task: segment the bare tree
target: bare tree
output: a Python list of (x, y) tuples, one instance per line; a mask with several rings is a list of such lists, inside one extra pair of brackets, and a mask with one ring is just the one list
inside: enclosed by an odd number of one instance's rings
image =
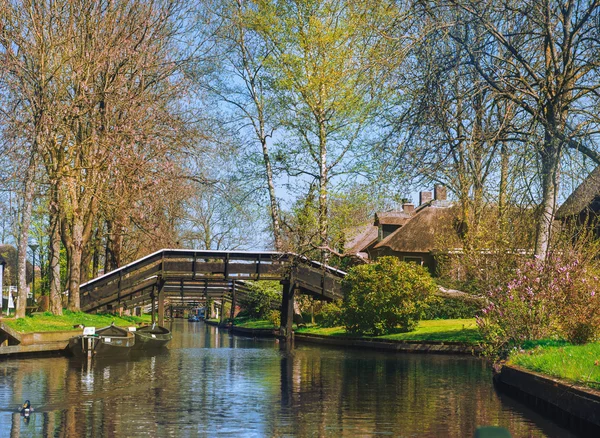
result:
[(587, 110), (596, 105), (600, 84), (597, 80), (599, 69), (599, 49), (596, 21), (599, 3), (595, 1), (583, 2), (572, 0), (561, 2), (549, 0), (511, 1), (500, 4), (491, 1), (451, 0), (442, 3), (417, 2), (437, 24), (442, 23), (451, 38), (460, 44), (466, 55), (464, 59), (498, 97), (511, 102), (532, 120), (531, 134), (534, 139), (540, 133), (541, 141), (535, 143), (538, 156), (541, 194), (540, 213), (537, 224), (536, 255), (544, 257), (548, 250), (559, 185), (560, 163), (565, 148), (572, 148), (599, 163), (600, 157), (592, 141), (598, 132), (598, 119)]

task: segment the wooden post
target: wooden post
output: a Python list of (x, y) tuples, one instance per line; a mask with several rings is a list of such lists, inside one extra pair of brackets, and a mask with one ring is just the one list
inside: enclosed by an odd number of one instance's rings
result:
[(292, 339), (293, 332), (292, 328), (294, 311), (294, 301), (295, 285), (292, 277), (290, 281), (283, 284), (283, 289), (280, 324), (280, 336), (283, 337), (287, 341)]
[(152, 325), (154, 325), (156, 321), (155, 308), (156, 310), (156, 299), (154, 291), (154, 287), (153, 286), (153, 290), (151, 293), (151, 321)]
[(163, 325), (164, 327), (164, 302), (165, 294), (164, 290), (165, 280), (161, 281), (159, 285), (158, 298), (158, 325), (162, 327)]
[(225, 320), (225, 297), (223, 294), (221, 301), (220, 322), (218, 323), (222, 326)]
[(236, 294), (236, 284), (235, 279), (232, 284), (232, 297), (230, 313), (230, 318), (231, 324), (233, 327), (233, 321), (235, 317)]

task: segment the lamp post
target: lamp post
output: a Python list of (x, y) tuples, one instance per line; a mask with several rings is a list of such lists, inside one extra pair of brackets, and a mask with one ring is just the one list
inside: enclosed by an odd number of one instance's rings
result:
[(32, 299), (35, 304), (35, 257), (36, 251), (39, 246), (38, 244), (29, 244), (29, 248), (32, 250), (33, 254), (33, 263), (32, 290)]

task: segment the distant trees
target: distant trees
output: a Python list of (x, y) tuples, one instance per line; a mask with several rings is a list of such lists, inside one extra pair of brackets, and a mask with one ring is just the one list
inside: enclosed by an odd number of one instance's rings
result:
[[(30, 161), (39, 156), (50, 184), (51, 270), (53, 277), (57, 275), (57, 240), (59, 236), (67, 252), (69, 301), (70, 310), (79, 310), (79, 287), (82, 266), (102, 206), (124, 189), (135, 191), (148, 173), (148, 161), (159, 163), (167, 159), (181, 123), (174, 104), (180, 90), (176, 73), (180, 67), (175, 42), (177, 27), (174, 20), (179, 12), (179, 2), (77, 2), (65, 0), (56, 2), (26, 2), (22, 5), (6, 1), (0, 5), (2, 28), (0, 39), (4, 64), (4, 93), (13, 113), (22, 117), (6, 119), (7, 127), (24, 126), (22, 141), (29, 149)], [(24, 198), (22, 241), (27, 242), (27, 217), (32, 196), (28, 193)], [(57, 282), (51, 281), (51, 297), (58, 301)], [(20, 299), (18, 316), (24, 315), (24, 299)], [(25, 187), (30, 191), (35, 187), (30, 177)], [(137, 199), (129, 197), (123, 200), (132, 204)], [(52, 308), (58, 312), (59, 304), (53, 303)], [(29, 165), (30, 174), (36, 166)]]

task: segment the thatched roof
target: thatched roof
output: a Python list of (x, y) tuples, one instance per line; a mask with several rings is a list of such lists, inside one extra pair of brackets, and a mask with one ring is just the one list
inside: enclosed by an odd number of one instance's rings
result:
[(365, 224), (367, 225), (360, 226), (353, 229), (350, 234), (354, 237), (345, 245), (344, 252), (351, 254), (356, 254), (362, 251), (377, 240), (378, 234), (378, 227), (374, 225), (370, 224)]
[(571, 216), (577, 215), (587, 208), (596, 198), (600, 196), (600, 166), (598, 166), (572, 193), (556, 212), (556, 219), (562, 219)]
[(401, 211), (390, 211), (386, 212), (381, 212), (375, 214), (374, 226), (385, 225), (398, 225), (403, 226), (411, 219), (412, 215), (408, 213)]
[(447, 206), (448, 204), (436, 205), (435, 203), (431, 203), (419, 208), (416, 213), (406, 224), (377, 244), (375, 248), (389, 247), (392, 251), (403, 252), (428, 253), (438, 248), (438, 239), (444, 229), (451, 228), (456, 215), (455, 209)]

